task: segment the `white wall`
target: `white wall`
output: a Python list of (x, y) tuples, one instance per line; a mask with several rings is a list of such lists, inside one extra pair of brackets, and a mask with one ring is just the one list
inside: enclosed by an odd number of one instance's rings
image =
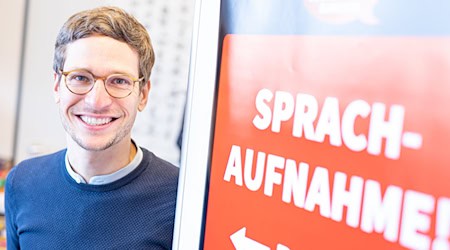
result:
[[(69, 1), (47, 0), (30, 0), (23, 81), (22, 105), (19, 125), (17, 161), (37, 155), (52, 152), (65, 147), (65, 134), (59, 119), (52, 91), (53, 77), (52, 66), (54, 42), (59, 29), (67, 18), (74, 13), (80, 10), (106, 4), (111, 5), (118, 5), (131, 12), (149, 29), (156, 52), (156, 64), (151, 78), (152, 86), (149, 103), (145, 111), (139, 114), (133, 133), (133, 137), (139, 144), (148, 148), (163, 158), (177, 165), (179, 157), (179, 151), (176, 145), (176, 140), (181, 124), (182, 113), (184, 105), (188, 70), (188, 63), (191, 37), (193, 6), (193, 0), (172, 0), (126, 1), (112, 0), (108, 1), (92, 0), (73, 0)], [(17, 41), (20, 40), (22, 14), (15, 13), (16, 20), (4, 20), (0, 16), (0, 23), (10, 23), (10, 29), (19, 29)], [(7, 100), (9, 113), (14, 112), (15, 104), (14, 98), (17, 94), (11, 94)], [(10, 57), (18, 61), (20, 54), (20, 43), (12, 42), (16, 45), (14, 53), (11, 49)], [(7, 149), (12, 143), (12, 138), (7, 141), (3, 141), (4, 136), (2, 131), (2, 138), (0, 144)], [(2, 4), (14, 5), (18, 9), (23, 9), (16, 6), (25, 1), (3, 1)], [(17, 82), (18, 73), (11, 74), (12, 82)], [(1, 131), (11, 130), (13, 125), (2, 127)], [(7, 112), (6, 105), (1, 107), (1, 113)], [(6, 123), (10, 124), (14, 119), (12, 114)], [(1, 95), (6, 92), (0, 91)]]
[(24, 6), (25, 0), (17, 0), (13, 1), (0, 1), (0, 8), (2, 11), (2, 15), (0, 15), (0, 29), (3, 35), (0, 48), (0, 72), (1, 78), (0, 85), (1, 89), (0, 94), (0, 115), (1, 119), (0, 126), (0, 158), (5, 159), (11, 159), (13, 155), (13, 139), (16, 108), (16, 100), (19, 77), (20, 55)]

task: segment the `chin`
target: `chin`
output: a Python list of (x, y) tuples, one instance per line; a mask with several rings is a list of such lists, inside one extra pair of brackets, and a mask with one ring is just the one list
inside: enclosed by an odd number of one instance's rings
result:
[(76, 138), (72, 138), (75, 142), (77, 144), (82, 148), (88, 151), (102, 151), (107, 149), (111, 147), (116, 144), (117, 144), (117, 140), (115, 140), (115, 138), (108, 140), (100, 140), (89, 138), (83, 138), (83, 139), (75, 137)]

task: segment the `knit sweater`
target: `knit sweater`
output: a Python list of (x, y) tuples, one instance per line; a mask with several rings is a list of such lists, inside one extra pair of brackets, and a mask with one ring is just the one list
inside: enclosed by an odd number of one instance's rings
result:
[(5, 200), (7, 235), (7, 249), (156, 249), (171, 249), (174, 223), (178, 175), (178, 168), (159, 158), (143, 148), (143, 158), (138, 167), (125, 177), (108, 184), (100, 185), (78, 184), (68, 175), (64, 161), (66, 149), (53, 154), (24, 161), (12, 169), (7, 178), (5, 194)]

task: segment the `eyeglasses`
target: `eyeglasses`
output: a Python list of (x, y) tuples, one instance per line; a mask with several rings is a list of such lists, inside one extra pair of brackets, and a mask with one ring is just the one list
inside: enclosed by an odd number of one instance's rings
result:
[(140, 82), (145, 78), (143, 77), (136, 79), (126, 74), (113, 74), (106, 77), (98, 77), (87, 71), (81, 70), (73, 70), (68, 72), (60, 71), (61, 74), (65, 76), (65, 83), (70, 92), (78, 95), (82, 95), (86, 94), (92, 90), (95, 83), (99, 79), (103, 81), (106, 90), (109, 95), (115, 98), (124, 98), (130, 95), (134, 89), (134, 85), (136, 82)]

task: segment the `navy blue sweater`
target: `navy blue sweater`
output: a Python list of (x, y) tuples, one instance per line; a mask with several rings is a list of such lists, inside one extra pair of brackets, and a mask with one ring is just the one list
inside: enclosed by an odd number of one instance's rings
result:
[(143, 159), (139, 166), (128, 175), (110, 184), (98, 185), (78, 184), (68, 174), (64, 164), (65, 150), (49, 155), (24, 161), (12, 169), (7, 178), (5, 200), (6, 208), (7, 244), (8, 249), (153, 249), (171, 249), (173, 233), (178, 175), (178, 168), (159, 158), (143, 148)]

